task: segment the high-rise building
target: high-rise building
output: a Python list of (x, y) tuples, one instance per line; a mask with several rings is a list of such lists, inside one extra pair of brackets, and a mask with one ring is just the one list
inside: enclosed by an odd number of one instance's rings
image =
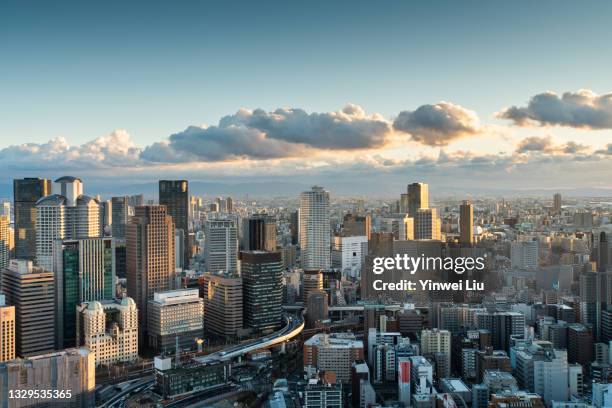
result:
[(8, 265), (8, 263), (10, 256), (10, 247), (11, 243), (10, 230), (10, 224), (9, 217), (5, 215), (0, 215), (0, 270)]
[(586, 368), (593, 360), (594, 339), (592, 331), (588, 328), (581, 324), (576, 323), (568, 325), (568, 343), (567, 347), (568, 355), (568, 363), (577, 363)]
[(442, 240), (441, 229), (441, 223), (435, 208), (422, 208), (416, 210), (416, 214), (414, 218), (414, 240)]
[(175, 277), (175, 253), (174, 242), (175, 230), (173, 220), (167, 213), (166, 207), (162, 205), (151, 205), (135, 207), (135, 215), (131, 218), (126, 230), (126, 267), (127, 293), (136, 303), (139, 312), (140, 332), (143, 341), (146, 329), (148, 300), (153, 299), (155, 292), (161, 292), (173, 289)]
[(203, 337), (203, 300), (199, 296), (199, 289), (186, 289), (155, 293), (153, 300), (149, 300), (148, 323), (147, 335), (149, 347), (159, 352), (174, 350), (176, 346), (176, 338), (181, 349), (194, 349), (197, 345), (196, 340)]
[(346, 214), (343, 218), (342, 229), (341, 235), (345, 237), (358, 236), (365, 236), (369, 239), (371, 231), (371, 215)]
[[(81, 408), (88, 408), (94, 406), (95, 378), (95, 363), (94, 352), (84, 348), (70, 349), (32, 356), (25, 359), (18, 359), (0, 364), (0, 391), (0, 407), (20, 407), (57, 406)], [(41, 390), (52, 390), (63, 391), (61, 399), (50, 400)], [(7, 390), (26, 392), (29, 397), (21, 401), (13, 398)]]
[(119, 300), (86, 302), (79, 305), (77, 309), (77, 345), (86, 347), (95, 353), (95, 365), (110, 365), (119, 362), (130, 362), (138, 359), (138, 314), (135, 302), (129, 296)]
[(364, 235), (365, 236), (335, 236), (333, 240), (331, 258), (332, 256), (332, 267), (341, 271), (346, 276), (353, 278), (357, 278), (361, 275), (361, 270), (367, 254), (368, 242), (368, 237)]
[(241, 251), (241, 274), (243, 281), (244, 325), (260, 332), (269, 332), (279, 327), (281, 323), (282, 285), (282, 262), (280, 252), (252, 251)]
[(187, 239), (189, 234), (189, 193), (187, 180), (159, 180), (159, 204), (166, 206), (168, 215), (172, 217), (176, 229), (181, 229), (184, 233), (184, 263), (188, 265), (191, 258), (191, 250)]
[(56, 345), (58, 349), (67, 348), (76, 346), (76, 308), (80, 303), (101, 300), (112, 300), (115, 296), (115, 255), (114, 238), (88, 238), (77, 240), (58, 240), (54, 242), (54, 270), (56, 314)]
[(316, 290), (310, 292), (305, 302), (306, 308), (306, 315), (305, 313), (306, 322), (309, 327), (313, 327), (316, 323), (328, 319), (328, 297), (327, 293), (323, 290)]
[(329, 269), (331, 265), (330, 252), (331, 237), (330, 216), (329, 193), (321, 187), (315, 186), (310, 190), (300, 194), (299, 230), (301, 250), (301, 266), (305, 269)]
[(88, 238), (99, 237), (103, 235), (101, 211), (100, 203), (95, 199), (83, 194), (83, 185), (80, 179), (74, 177), (66, 176), (54, 181), (52, 189), (53, 194), (40, 199), (36, 204), (36, 264), (48, 270), (53, 271), (53, 246), (55, 240)]
[(539, 266), (538, 259), (538, 240), (530, 240), (528, 241), (511, 242), (511, 266), (516, 269), (531, 270), (535, 269)]
[(201, 294), (204, 304), (204, 329), (208, 332), (227, 338), (234, 338), (243, 327), (243, 285), (242, 278), (232, 274), (218, 274), (206, 273), (199, 278)]
[(34, 260), (36, 255), (36, 202), (43, 197), (51, 194), (51, 181), (46, 179), (34, 178), (25, 178), (13, 180), (14, 212), (15, 246), (15, 257), (19, 259), (25, 259)]
[(413, 183), (408, 185), (407, 190), (408, 196), (407, 198), (408, 202), (408, 206), (407, 210), (409, 217), (415, 218), (419, 209), (425, 209), (429, 208), (429, 201), (428, 184), (424, 183)]
[(460, 206), (460, 243), (464, 245), (472, 245), (474, 242), (474, 231), (473, 224), (474, 226), (473, 206), (470, 201), (464, 201)]
[(266, 214), (254, 214), (249, 217), (242, 220), (242, 232), (240, 245), (240, 249), (245, 251), (252, 250), (276, 251), (277, 245), (276, 222), (274, 218)]
[(20, 356), (30, 356), (48, 352), (54, 349), (55, 321), (54, 317), (55, 301), (55, 294), (53, 272), (34, 266), (30, 260), (11, 260), (9, 266), (0, 273), (2, 291), (6, 296), (6, 303), (15, 306), (15, 324), (16, 354)]
[(111, 197), (111, 211), (112, 215), (111, 220), (112, 223), (111, 232), (112, 237), (118, 239), (125, 239), (125, 232), (126, 226), (128, 222), (129, 216), (129, 198), (126, 196), (120, 196), (116, 197)]
[(15, 347), (16, 336), (15, 319), (15, 307), (11, 305), (7, 305), (6, 302), (5, 295), (0, 294), (0, 363), (14, 359), (16, 354)]
[(444, 367), (437, 367), (438, 374), (443, 373), (442, 377), (447, 377), (450, 375), (451, 365), (451, 333), (447, 330), (442, 330), (434, 329), (432, 330), (423, 330), (421, 333), (421, 353), (424, 355), (443, 355), (443, 360), (436, 358), (436, 363), (443, 363)]
[(227, 220), (209, 220), (205, 222), (204, 229), (205, 240), (204, 255), (206, 271), (211, 273), (226, 272), (237, 272), (237, 254), (238, 250), (237, 229), (234, 220)]
[(560, 211), (562, 207), (562, 197), (560, 193), (555, 193), (553, 196), (553, 208), (555, 212), (560, 212)]
[(495, 350), (504, 350), (508, 353), (513, 339), (520, 339), (524, 338), (525, 326), (525, 316), (519, 312), (487, 312), (476, 314), (478, 329), (483, 329), (488, 330), (491, 334), (491, 343)]
[(321, 270), (304, 270), (302, 274), (302, 283), (301, 287), (302, 297), (303, 302), (306, 302), (310, 294), (311, 293), (316, 291), (323, 290), (324, 286), (323, 279), (323, 274)]

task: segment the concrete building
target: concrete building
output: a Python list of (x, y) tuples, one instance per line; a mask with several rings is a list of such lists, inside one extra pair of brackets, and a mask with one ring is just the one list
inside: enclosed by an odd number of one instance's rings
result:
[(152, 206), (139, 206), (135, 208), (135, 215), (131, 219), (126, 231), (126, 263), (127, 293), (136, 303), (139, 314), (140, 330), (141, 339), (144, 345), (147, 320), (147, 312), (148, 300), (153, 299), (154, 293), (166, 291), (174, 288), (175, 270), (175, 251), (174, 242), (175, 230), (173, 220), (168, 214), (165, 206), (150, 205)]
[(138, 314), (136, 304), (130, 297), (113, 301), (95, 301), (82, 303), (77, 309), (77, 345), (85, 347), (95, 353), (95, 365), (110, 365), (120, 362), (130, 362), (138, 359)]
[(166, 206), (167, 214), (171, 216), (176, 230), (183, 230), (184, 245), (183, 243), (184, 255), (184, 262), (188, 265), (191, 255), (190, 246), (188, 242), (189, 228), (189, 192), (187, 180), (159, 180), (159, 204)]
[(76, 346), (76, 308), (80, 303), (98, 300), (112, 300), (115, 296), (116, 275), (115, 270), (115, 253), (114, 238), (89, 238), (77, 240), (58, 240), (54, 242), (53, 256), (54, 262), (55, 295), (56, 313), (56, 348), (61, 349)]
[(312, 375), (318, 371), (329, 371), (334, 372), (338, 381), (344, 383), (349, 383), (351, 380), (351, 368), (354, 362), (364, 361), (364, 346), (362, 341), (356, 339), (355, 335), (348, 333), (334, 333), (332, 334), (320, 333), (313, 336), (304, 342), (304, 350), (303, 355), (304, 361), (304, 369), (307, 375)]
[(54, 266), (53, 253), (53, 248), (55, 240), (93, 238), (103, 236), (103, 216), (100, 203), (96, 199), (83, 194), (83, 185), (80, 179), (74, 177), (66, 176), (53, 181), (52, 194), (42, 198), (36, 202), (36, 264), (52, 272)]
[(407, 211), (409, 216), (416, 219), (417, 211), (420, 209), (425, 209), (429, 208), (429, 203), (428, 184), (424, 183), (412, 183), (407, 186), (407, 202), (408, 206)]
[(177, 336), (180, 349), (192, 349), (197, 347), (196, 340), (203, 338), (203, 300), (199, 296), (198, 288), (154, 293), (154, 299), (149, 300), (148, 311), (148, 325), (147, 334), (149, 347), (158, 352), (170, 351), (175, 349)]
[(11, 260), (8, 267), (0, 273), (2, 291), (6, 298), (6, 303), (15, 307), (15, 322), (16, 354), (22, 357), (45, 353), (54, 350), (55, 321), (54, 317), (55, 305), (55, 291), (53, 273), (40, 267), (33, 266), (32, 261), (24, 260)]
[(13, 184), (14, 211), (15, 249), (15, 258), (22, 259), (34, 260), (36, 255), (36, 202), (43, 197), (51, 194), (51, 181), (46, 179), (34, 178), (25, 178), (23, 179), (14, 179)]
[(126, 235), (126, 227), (128, 223), (129, 219), (129, 198), (126, 196), (111, 197), (111, 234), (113, 238), (118, 239), (125, 239)]
[(15, 321), (15, 307), (6, 304), (5, 295), (0, 294), (0, 363), (14, 359), (16, 354), (15, 347), (16, 334)]
[(534, 270), (539, 266), (538, 257), (538, 240), (530, 240), (528, 241), (511, 242), (511, 265), (513, 269), (530, 270)]
[(330, 253), (331, 239), (330, 212), (329, 193), (321, 187), (315, 186), (311, 190), (301, 193), (300, 198), (299, 223), (299, 237), (301, 248), (301, 266), (305, 269), (329, 269), (331, 265)]
[(438, 216), (436, 208), (422, 208), (417, 210), (414, 219), (414, 239), (419, 240), (442, 240), (441, 227), (441, 222)]
[(277, 247), (276, 221), (272, 216), (265, 214), (254, 214), (244, 219), (243, 218), (242, 223), (240, 245), (240, 250), (255, 250), (276, 251)]
[(9, 216), (4, 215), (0, 215), (0, 270), (8, 265), (11, 249), (11, 237), (10, 220)]
[(201, 293), (203, 300), (204, 329), (208, 332), (228, 338), (234, 338), (243, 327), (243, 285), (242, 278), (236, 275), (226, 274), (216, 274), (206, 273), (199, 279)]
[(335, 236), (333, 240), (331, 256), (332, 267), (341, 271), (344, 276), (356, 279), (360, 277), (361, 269), (367, 255), (368, 241), (368, 236)]
[[(95, 361), (93, 352), (85, 348), (71, 349), (36, 355), (23, 359), (17, 359), (4, 363), (0, 363), (0, 391), (0, 406), (9, 408), (43, 406), (54, 406), (82, 408), (89, 408), (94, 406), (95, 379)], [(43, 395), (42, 390), (56, 390), (63, 393), (63, 398), (55, 399), (51, 405), (50, 399)], [(31, 391), (32, 397), (23, 400), (11, 398), (11, 394), (9, 390), (27, 392)]]
[[(451, 333), (447, 330), (431, 329), (433, 330), (423, 330), (421, 333), (421, 351), (422, 355), (433, 355), (440, 353), (444, 355), (444, 367), (436, 367), (437, 374), (444, 374), (438, 377), (440, 378), (449, 376), (451, 371)], [(436, 362), (441, 362), (438, 358)]]
[(236, 225), (233, 220), (209, 220), (205, 222), (204, 228), (205, 240), (204, 255), (206, 271), (212, 273), (226, 272), (231, 273), (237, 272), (238, 237)]
[(459, 242), (464, 245), (472, 245), (474, 242), (474, 225), (473, 206), (470, 201), (464, 201), (460, 206), (460, 238)]
[(244, 251), (240, 252), (241, 260), (241, 274), (243, 282), (243, 293), (244, 325), (259, 332), (270, 332), (280, 327), (282, 312), (281, 308), (282, 300), (282, 262), (280, 252), (254, 251)]

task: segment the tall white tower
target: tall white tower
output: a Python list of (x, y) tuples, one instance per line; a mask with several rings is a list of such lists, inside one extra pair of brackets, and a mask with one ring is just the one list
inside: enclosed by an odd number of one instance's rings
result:
[(315, 185), (311, 190), (301, 193), (300, 198), (299, 223), (299, 234), (301, 250), (301, 264), (303, 269), (329, 269), (331, 265), (330, 254), (331, 237), (329, 193), (321, 187)]

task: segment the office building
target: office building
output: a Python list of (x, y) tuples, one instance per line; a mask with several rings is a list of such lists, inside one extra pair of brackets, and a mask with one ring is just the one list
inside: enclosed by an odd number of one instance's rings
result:
[(174, 242), (175, 230), (173, 220), (168, 214), (165, 206), (157, 205), (135, 207), (135, 216), (131, 218), (126, 230), (126, 267), (127, 293), (136, 303), (139, 314), (138, 318), (140, 323), (140, 335), (144, 336), (146, 329), (148, 300), (153, 299), (154, 293), (166, 291), (174, 288), (175, 272), (175, 253)]
[(16, 336), (15, 317), (15, 307), (11, 305), (7, 305), (6, 302), (5, 295), (0, 293), (0, 363), (14, 359), (16, 354), (15, 347)]
[(136, 304), (131, 298), (127, 297), (120, 300), (84, 302), (77, 307), (77, 346), (83, 346), (95, 353), (95, 366), (104, 365), (110, 365), (121, 362), (128, 362), (135, 361), (138, 357), (138, 314)]
[(414, 219), (403, 213), (397, 213), (395, 214), (389, 214), (381, 218), (380, 221), (379, 231), (382, 232), (392, 233), (395, 240), (414, 240)]
[(305, 270), (302, 274), (302, 298), (303, 302), (306, 302), (310, 294), (316, 291), (322, 290), (324, 288), (323, 279), (323, 274), (321, 270)]
[(21, 357), (34, 355), (48, 352), (54, 350), (55, 321), (54, 317), (55, 307), (55, 293), (53, 273), (42, 268), (34, 266), (32, 262), (27, 260), (11, 260), (8, 267), (0, 273), (2, 291), (6, 298), (6, 303), (15, 307), (15, 318), (16, 354)]
[[(73, 348), (60, 351), (37, 355), (22, 359), (18, 359), (4, 363), (0, 363), (0, 391), (0, 407), (19, 407), (60, 406), (64, 407), (87, 408), (94, 406), (95, 378), (95, 361), (93, 352), (85, 348)], [(49, 398), (43, 398), (42, 390), (51, 390), (64, 391), (64, 399), (57, 399), (51, 404)], [(32, 397), (22, 400), (11, 399), (9, 393), (3, 390), (21, 390)]]
[(120, 196), (116, 197), (112, 197), (111, 200), (111, 234), (113, 238), (120, 239), (125, 239), (126, 234), (125, 230), (129, 219), (129, 198), (126, 196)]
[(342, 384), (330, 383), (317, 379), (311, 379), (306, 386), (304, 392), (304, 408), (342, 408), (343, 406)]
[(148, 325), (147, 334), (149, 347), (158, 352), (175, 350), (177, 340), (180, 349), (195, 349), (197, 345), (196, 340), (203, 337), (203, 300), (199, 296), (199, 289), (186, 289), (155, 293), (154, 298), (148, 302)]
[(52, 188), (53, 194), (40, 199), (36, 204), (36, 264), (48, 270), (53, 271), (53, 248), (55, 240), (91, 238), (103, 236), (101, 209), (100, 203), (95, 199), (83, 194), (83, 185), (80, 179), (74, 177), (66, 176), (54, 181)]
[(513, 269), (530, 270), (534, 270), (539, 266), (538, 259), (538, 240), (530, 240), (528, 241), (511, 242), (511, 265)]
[(306, 323), (309, 327), (313, 327), (319, 322), (324, 321), (328, 319), (328, 297), (327, 293), (323, 290), (316, 290), (310, 292), (308, 297), (305, 302), (306, 308), (305, 319), (306, 317)]
[(34, 260), (36, 255), (36, 202), (43, 197), (51, 194), (51, 181), (46, 179), (34, 178), (23, 178), (13, 180), (14, 214), (15, 248), (15, 258)]
[(232, 273), (237, 271), (237, 262), (238, 244), (236, 223), (232, 220), (207, 220), (204, 225), (205, 243), (204, 251), (205, 267), (207, 272), (215, 273), (224, 272)]
[(10, 220), (8, 216), (4, 215), (0, 215), (0, 270), (8, 265), (11, 249), (11, 239)]
[(568, 325), (568, 345), (567, 343), (568, 362), (581, 364), (583, 367), (587, 367), (593, 360), (593, 356), (594, 340), (592, 331), (583, 325), (578, 323)]
[(429, 201), (428, 184), (422, 183), (413, 183), (408, 185), (407, 189), (408, 197), (407, 196), (408, 206), (407, 211), (409, 216), (416, 219), (417, 211), (420, 209), (429, 209)]
[(441, 223), (435, 208), (422, 208), (416, 210), (416, 214), (414, 218), (414, 240), (442, 240), (441, 227)]
[(362, 267), (367, 254), (368, 242), (368, 236), (334, 236), (333, 239), (331, 255), (332, 268), (340, 270), (344, 276), (356, 279), (360, 277)]
[(76, 308), (80, 303), (98, 300), (112, 300), (115, 296), (115, 255), (114, 240), (110, 238), (90, 238), (78, 240), (58, 240), (54, 242), (54, 267), (56, 316), (56, 347), (59, 349), (72, 347), (76, 346)]
[(562, 205), (562, 197), (560, 193), (555, 193), (553, 196), (553, 210), (558, 213), (559, 212), (561, 211)]
[(187, 180), (159, 180), (159, 204), (166, 206), (168, 215), (171, 216), (177, 230), (182, 230), (184, 234), (184, 261), (187, 266), (191, 258), (190, 246), (187, 240), (189, 233), (189, 193)]
[(371, 229), (371, 215), (369, 214), (364, 215), (354, 214), (345, 214), (343, 218), (342, 229), (341, 235), (345, 237), (358, 236), (365, 236), (368, 238), (370, 237)]
[(351, 368), (353, 363), (363, 361), (364, 357), (364, 348), (363, 341), (357, 340), (354, 334), (348, 333), (320, 333), (313, 336), (304, 342), (303, 350), (304, 368), (307, 375), (311, 375), (318, 371), (331, 371), (335, 373), (337, 380), (348, 384), (351, 380)]
[(240, 245), (240, 250), (255, 250), (276, 251), (277, 247), (276, 222), (274, 218), (266, 214), (254, 214), (242, 220), (242, 227)]
[(260, 332), (270, 332), (279, 327), (281, 322), (282, 284), (282, 263), (280, 252), (252, 251), (241, 251), (241, 273), (243, 285), (244, 325)]
[(199, 278), (200, 289), (203, 300), (204, 331), (227, 338), (235, 338), (243, 327), (243, 282), (241, 277), (231, 274), (218, 274), (206, 273)]
[(301, 249), (301, 266), (305, 269), (329, 269), (331, 265), (330, 253), (331, 239), (330, 212), (329, 193), (321, 187), (314, 186), (311, 190), (301, 193), (300, 198), (299, 223), (299, 233)]
[(491, 333), (491, 344), (495, 350), (502, 350), (509, 352), (512, 339), (523, 339), (525, 331), (525, 316), (519, 312), (488, 312), (484, 313), (478, 313), (476, 316), (477, 325), (478, 329), (483, 329)]
[(464, 245), (472, 245), (474, 242), (474, 225), (473, 206), (470, 201), (464, 201), (460, 206), (460, 243)]

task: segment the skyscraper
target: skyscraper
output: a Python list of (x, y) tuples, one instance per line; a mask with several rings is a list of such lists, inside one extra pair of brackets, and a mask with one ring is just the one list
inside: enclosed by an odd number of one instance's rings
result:
[(232, 338), (237, 336), (239, 330), (243, 328), (243, 287), (242, 278), (232, 274), (218, 274), (206, 273), (199, 278), (201, 294), (204, 300), (204, 329), (208, 332), (228, 338)]
[(0, 215), (0, 270), (8, 265), (9, 258), (10, 252), (10, 221), (8, 216), (4, 215)]
[(243, 281), (244, 322), (246, 326), (260, 332), (269, 332), (279, 327), (281, 322), (282, 286), (282, 262), (280, 252), (252, 251), (242, 251), (241, 256), (241, 273)]
[(422, 183), (413, 183), (408, 185), (407, 191), (408, 193), (408, 212), (409, 216), (415, 218), (417, 213), (417, 210), (421, 209), (425, 209), (429, 208), (428, 184)]
[(414, 239), (419, 240), (442, 240), (441, 229), (441, 223), (435, 208), (421, 208), (416, 210), (416, 215), (414, 219)]
[(460, 206), (460, 243), (466, 245), (472, 245), (474, 242), (474, 232), (473, 227), (474, 223), (473, 212), (473, 206), (471, 202), (466, 200)]
[(237, 254), (238, 248), (237, 233), (237, 229), (233, 220), (207, 220), (204, 225), (205, 241), (204, 255), (206, 271), (211, 273), (224, 272), (237, 272)]
[(113, 238), (92, 238), (77, 240), (57, 240), (54, 244), (54, 267), (56, 314), (56, 347), (60, 349), (76, 346), (76, 309), (78, 305), (84, 302), (111, 300), (115, 297), (115, 248)]
[(175, 253), (174, 243), (175, 229), (172, 217), (168, 215), (166, 207), (162, 205), (136, 206), (135, 213), (126, 228), (126, 269), (127, 293), (136, 303), (139, 312), (140, 334), (143, 341), (146, 329), (148, 300), (153, 299), (154, 293), (173, 289), (175, 276)]
[(128, 196), (121, 196), (117, 197), (111, 197), (112, 228), (111, 229), (113, 238), (120, 239), (125, 239), (125, 229), (128, 222)]
[(299, 231), (301, 250), (301, 266), (305, 269), (329, 269), (331, 265), (330, 247), (331, 241), (331, 237), (329, 197), (329, 193), (321, 187), (315, 185), (311, 190), (301, 193), (300, 198), (299, 227)]
[(15, 251), (15, 257), (19, 259), (25, 259), (34, 260), (36, 253), (36, 209), (35, 205), (38, 200), (43, 197), (51, 194), (51, 181), (46, 179), (34, 178), (26, 178), (22, 179), (15, 179), (13, 182), (14, 206)]
[(266, 214), (254, 214), (242, 220), (241, 250), (258, 250), (275, 251), (277, 243), (276, 240), (276, 222), (273, 217)]
[(6, 297), (6, 303), (15, 306), (15, 322), (16, 354), (20, 356), (29, 356), (48, 352), (54, 349), (55, 320), (54, 315), (54, 286), (53, 273), (42, 268), (34, 266), (30, 260), (11, 260), (9, 266), (0, 273), (2, 290)]
[(184, 230), (184, 263), (188, 266), (191, 256), (190, 246), (188, 242), (189, 228), (189, 193), (187, 180), (159, 180), (159, 204), (167, 206), (167, 213), (172, 217), (176, 229)]
[(562, 207), (562, 197), (560, 193), (555, 193), (553, 196), (553, 208), (555, 212), (560, 212), (560, 211)]
[(7, 305), (6, 302), (5, 295), (0, 294), (0, 363), (15, 359), (15, 307), (11, 305)]
[(53, 184), (53, 194), (36, 201), (36, 264), (50, 271), (53, 271), (53, 245), (55, 240), (99, 237), (103, 234), (100, 215), (101, 207), (97, 200), (83, 194), (83, 186), (81, 180), (74, 177), (66, 176), (56, 180)]

